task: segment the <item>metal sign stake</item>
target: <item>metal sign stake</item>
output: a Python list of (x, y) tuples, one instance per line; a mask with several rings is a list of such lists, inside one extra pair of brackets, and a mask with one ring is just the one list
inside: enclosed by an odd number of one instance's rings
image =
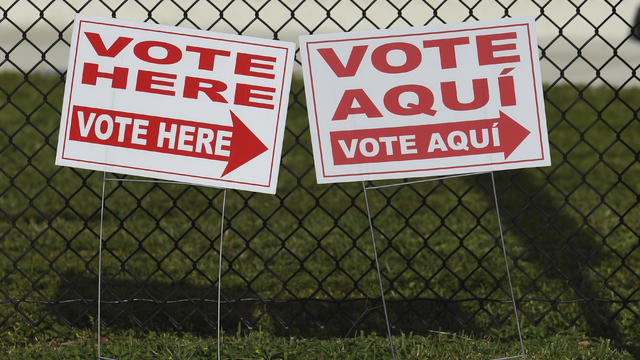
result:
[[(391, 328), (385, 298), (377, 250), (375, 242), (373, 223), (367, 194), (367, 190), (377, 189), (407, 185), (426, 182), (436, 181), (473, 175), (486, 174), (484, 173), (476, 173), (472, 174), (463, 174), (439, 177), (384, 185), (366, 187), (364, 180), (362, 182), (367, 213), (372, 241), (373, 249), (380, 288), (389, 342), (393, 359), (396, 360), (396, 354), (391, 334)], [(499, 231), (505, 264), (506, 270), (506, 274), (509, 286), (511, 300), (513, 307), (519, 339), (521, 350), (521, 354), (517, 355), (491, 359), (491, 360), (526, 359), (524, 343), (521, 330), (516, 302), (511, 278), (503, 232), (494, 175), (493, 172), (490, 172)]]
[[(98, 283), (97, 306), (97, 360), (118, 360), (113, 358), (107, 357), (102, 355), (102, 324), (101, 317), (102, 289), (101, 285), (102, 281), (102, 261), (103, 239), (103, 233), (106, 181), (123, 182), (133, 182), (156, 183), (173, 184), (192, 185), (192, 184), (169, 181), (154, 180), (134, 179), (106, 178), (106, 172), (103, 172), (103, 176), (101, 202), (100, 216), (99, 239), (98, 266)], [(223, 198), (221, 214), (220, 236), (219, 255), (218, 263), (219, 267), (218, 272), (217, 299), (217, 359), (221, 360), (221, 342), (222, 338), (221, 331), (221, 289), (222, 271), (224, 226), (227, 188), (223, 189)]]
[(223, 248), (224, 226), (225, 213), (226, 203), (226, 199), (227, 189), (223, 189), (223, 200), (221, 216), (220, 242), (219, 249), (219, 261), (218, 278), (217, 301), (217, 359), (221, 360), (221, 337), (222, 339), (221, 330), (221, 290), (222, 272)]
[(103, 232), (104, 208), (105, 198), (106, 176), (106, 172), (103, 172), (102, 192), (101, 201), (100, 221), (99, 234), (99, 242), (98, 265), (98, 283), (97, 306), (97, 360), (116, 360), (111, 358), (105, 357), (102, 356), (101, 347), (102, 337), (101, 330), (102, 326), (101, 321), (101, 311), (102, 293), (101, 289), (102, 267)]
[(381, 295), (381, 298), (383, 307), (386, 326), (387, 330), (387, 334), (389, 342), (393, 360), (396, 360), (396, 356), (395, 349), (391, 332), (391, 327), (389, 319), (388, 314), (384, 292), (384, 288), (382, 280), (382, 275), (380, 269), (378, 255), (375, 240), (373, 224), (371, 216), (367, 193), (367, 188), (364, 181), (362, 181), (364, 196), (366, 205), (372, 243), (376, 268)]
[(499, 205), (495, 182), (494, 173), (490, 172), (491, 176), (493, 192), (497, 218), (503, 253), (506, 269), (506, 273), (509, 285), (511, 298), (513, 306), (516, 323), (521, 349), (521, 355), (522, 359), (526, 359), (526, 355), (524, 345), (518, 314), (516, 302), (511, 278), (503, 232), (500, 213), (499, 209)]

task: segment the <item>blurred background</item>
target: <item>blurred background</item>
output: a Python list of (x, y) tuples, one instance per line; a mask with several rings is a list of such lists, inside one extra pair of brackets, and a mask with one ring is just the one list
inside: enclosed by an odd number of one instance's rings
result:
[[(586, 2), (565, 0), (553, 1), (347, 1), (216, 1), (213, 7), (206, 2), (104, 1), (13, 1), (5, 0), (3, 6), (3, 20), (0, 24), (1, 37), (0, 42), (4, 50), (11, 49), (8, 59), (24, 68), (35, 66), (42, 71), (67, 68), (68, 48), (59, 42), (60, 36), (68, 42), (71, 30), (70, 22), (76, 12), (141, 21), (148, 20), (162, 24), (173, 25), (249, 35), (297, 42), (297, 36), (308, 32), (321, 33), (364, 30), (379, 28), (417, 26), (428, 24), (499, 18), (507, 13), (511, 16), (533, 16), (537, 18), (537, 34), (542, 56), (553, 60), (553, 64), (542, 62), (544, 80), (551, 82), (561, 77), (571, 81), (586, 82), (593, 79), (619, 84), (628, 82), (631, 69), (640, 62), (640, 43), (623, 41), (629, 36), (629, 25), (634, 21), (640, 1), (611, 1), (599, 0)], [(47, 49), (47, 64), (40, 63), (41, 57), (37, 49)], [(610, 59), (608, 55), (613, 52), (612, 44), (619, 58)], [(0, 70), (7, 70), (13, 67), (5, 61)], [(23, 35), (25, 29), (29, 42), (21, 42)]]

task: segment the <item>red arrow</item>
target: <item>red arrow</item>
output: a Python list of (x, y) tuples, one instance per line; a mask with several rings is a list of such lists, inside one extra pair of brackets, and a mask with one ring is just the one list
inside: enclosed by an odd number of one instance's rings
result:
[(336, 131), (330, 133), (334, 163), (337, 165), (438, 158), (455, 157), (480, 154), (503, 153), (506, 160), (531, 132), (502, 112), (497, 118), (424, 125), (371, 129)]
[(266, 151), (267, 147), (254, 135), (234, 113), (230, 111), (232, 126), (227, 126), (156, 116), (80, 106), (74, 106), (69, 136), (70, 140), (111, 146), (191, 157), (202, 158), (228, 162), (221, 176), (221, 178)]
[(507, 159), (513, 152), (524, 140), (531, 132), (525, 128), (501, 111), (500, 112), (499, 118), (495, 119), (498, 123), (498, 127), (500, 128), (499, 136), (501, 145), (500, 148), (502, 150), (497, 152), (504, 152), (504, 158)]
[(231, 141), (231, 146), (229, 160), (221, 176), (222, 177), (259, 155), (268, 150), (268, 149), (244, 124), (231, 110), (230, 112), (233, 124), (233, 131)]

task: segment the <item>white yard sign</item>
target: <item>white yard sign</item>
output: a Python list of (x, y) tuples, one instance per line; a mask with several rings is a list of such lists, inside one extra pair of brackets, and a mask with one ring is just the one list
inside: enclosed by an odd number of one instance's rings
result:
[(439, 175), (551, 165), (533, 17), (392, 30), (301, 36), (300, 43), (306, 95), (317, 180), (321, 183)]
[(179, 181), (212, 186), (270, 193), (275, 193), (278, 175), (295, 48), (292, 43), (173, 27), (78, 15), (75, 20), (61, 121), (56, 164), (75, 167)]

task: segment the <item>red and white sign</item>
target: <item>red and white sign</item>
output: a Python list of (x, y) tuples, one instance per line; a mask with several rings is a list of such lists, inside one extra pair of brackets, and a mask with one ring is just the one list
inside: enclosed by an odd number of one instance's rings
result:
[(533, 18), (527, 17), (416, 28), (383, 30), (359, 33), (324, 34), (300, 37), (303, 72), (317, 180), (322, 183), (441, 175), (550, 165), (549, 149), (542, 88)]
[(179, 181), (211, 186), (270, 193), (275, 193), (278, 175), (295, 48), (293, 43), (181, 28), (78, 15), (75, 19), (60, 127), (56, 164), (60, 165)]

